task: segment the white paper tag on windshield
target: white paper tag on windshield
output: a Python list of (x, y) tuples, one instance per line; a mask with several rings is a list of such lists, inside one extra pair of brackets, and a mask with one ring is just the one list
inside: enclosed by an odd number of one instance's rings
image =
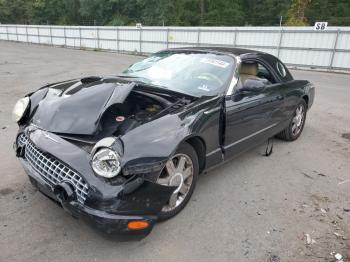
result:
[(210, 90), (207, 85), (203, 84), (199, 86), (198, 89), (208, 92), (210, 91)]
[(225, 68), (229, 66), (229, 63), (224, 61), (210, 58), (202, 58), (200, 61), (200, 62), (210, 64), (218, 67)]

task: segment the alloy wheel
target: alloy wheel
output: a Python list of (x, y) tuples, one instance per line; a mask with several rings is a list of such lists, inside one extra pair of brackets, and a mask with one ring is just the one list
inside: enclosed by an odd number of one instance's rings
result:
[(177, 187), (174, 191), (166, 205), (163, 207), (162, 211), (167, 212), (172, 211), (182, 203), (190, 189), (192, 184), (194, 172), (193, 162), (189, 156), (185, 154), (176, 154), (169, 160), (167, 162), (160, 176), (157, 181), (158, 184)]
[(297, 136), (301, 131), (303, 126), (305, 115), (305, 109), (303, 105), (301, 103), (296, 110), (295, 113), (295, 115), (292, 121), (292, 132), (293, 136)]

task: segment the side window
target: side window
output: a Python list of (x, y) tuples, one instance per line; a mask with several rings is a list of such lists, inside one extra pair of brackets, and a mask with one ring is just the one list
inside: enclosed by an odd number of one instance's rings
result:
[(259, 86), (264, 86), (273, 84), (277, 82), (274, 76), (271, 72), (265, 65), (258, 61), (254, 60), (243, 60), (240, 66), (239, 72), (239, 76), (240, 82), (238, 89), (243, 86), (247, 84), (249, 86), (251, 81), (247, 82), (247, 80), (252, 80), (260, 82)]
[(276, 70), (281, 77), (284, 78), (285, 78), (287, 74), (286, 70), (284, 66), (281, 62), (276, 62)]
[(270, 70), (265, 67), (265, 66), (260, 63), (258, 63), (258, 71), (257, 76), (262, 79), (265, 79), (269, 82), (266, 84), (272, 84), (276, 83), (276, 81), (274, 77), (270, 71)]

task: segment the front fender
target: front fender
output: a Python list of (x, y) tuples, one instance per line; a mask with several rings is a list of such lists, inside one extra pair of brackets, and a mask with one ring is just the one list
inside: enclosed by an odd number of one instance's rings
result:
[(216, 97), (210, 99), (204, 98), (200, 100), (176, 114), (170, 114), (145, 124), (132, 130), (123, 136), (119, 138), (123, 145), (123, 150), (122, 165), (124, 170), (129, 170), (130, 167), (140, 166), (138, 167), (147, 166), (158, 167), (159, 171), (163, 167), (164, 163), (173, 155), (180, 144), (190, 138), (195, 136), (200, 138), (204, 143), (206, 153), (214, 151), (220, 147), (219, 131), (221, 101), (222, 97)]
[(132, 130), (121, 138), (124, 149), (122, 161), (122, 165), (126, 167), (137, 166), (137, 165), (155, 163), (153, 164), (161, 163), (169, 158), (174, 153), (178, 146), (186, 137), (190, 136), (191, 132), (189, 126), (189, 122), (185, 122), (180, 119), (178, 115), (168, 115), (145, 124), (139, 128)]

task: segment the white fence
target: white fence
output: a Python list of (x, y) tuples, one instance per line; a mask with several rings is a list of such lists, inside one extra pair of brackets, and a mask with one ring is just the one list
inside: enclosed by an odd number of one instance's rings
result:
[(133, 52), (143, 54), (155, 52), (167, 48), (191, 46), (227, 46), (254, 49), (273, 54), (290, 66), (317, 68), (322, 68), (330, 70), (350, 70), (350, 27), (328, 27), (326, 31), (315, 31), (310, 27), (181, 27), (144, 27), (140, 28), (132, 27), (62, 26), (16, 25), (0, 25), (0, 40), (4, 40), (60, 46), (75, 48), (100, 49), (121, 52)]

